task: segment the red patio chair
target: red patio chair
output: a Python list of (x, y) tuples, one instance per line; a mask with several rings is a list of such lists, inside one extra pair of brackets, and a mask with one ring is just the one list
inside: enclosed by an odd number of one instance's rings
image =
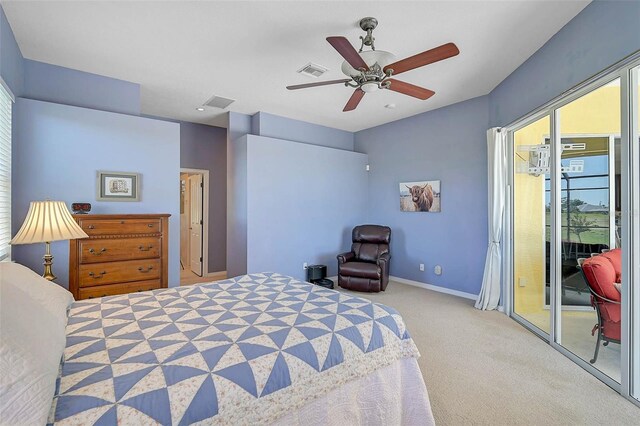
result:
[(591, 303), (597, 313), (598, 322), (591, 331), (593, 336), (597, 330), (598, 334), (594, 356), (589, 362), (595, 363), (597, 359), (601, 340), (605, 347), (611, 342), (620, 344), (621, 328), (621, 295), (613, 283), (621, 283), (621, 252), (619, 248), (582, 260), (581, 269), (591, 293)]

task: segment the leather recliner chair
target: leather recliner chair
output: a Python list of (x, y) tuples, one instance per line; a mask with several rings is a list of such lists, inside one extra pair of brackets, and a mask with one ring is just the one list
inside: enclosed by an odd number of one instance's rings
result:
[(370, 225), (361, 225), (355, 227), (352, 232), (352, 247), (350, 252), (343, 253), (337, 256), (338, 262), (338, 283), (340, 287), (351, 290), (367, 292), (377, 292), (386, 290), (389, 279), (389, 270), (390, 256), (389, 249), (391, 230), (388, 226)]

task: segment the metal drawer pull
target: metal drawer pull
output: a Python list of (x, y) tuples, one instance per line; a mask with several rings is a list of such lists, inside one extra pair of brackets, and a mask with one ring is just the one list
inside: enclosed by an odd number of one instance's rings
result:
[(88, 229), (95, 229), (95, 226), (93, 225), (88, 225)]
[(98, 256), (100, 255), (108, 249), (105, 248), (101, 248), (99, 252), (97, 252), (92, 248), (91, 247), (88, 251), (93, 254)]
[(143, 267), (139, 267), (138, 270), (139, 271), (143, 273), (146, 273), (152, 270), (153, 268), (154, 267), (150, 266), (145, 270)]
[(89, 272), (89, 276), (93, 277), (95, 279), (99, 279), (103, 277), (107, 272), (105, 271), (103, 271), (96, 275), (94, 272)]
[(150, 228), (154, 227), (154, 224), (148, 224), (147, 226)]
[(154, 247), (151, 245), (147, 246), (139, 246), (139, 250), (142, 251), (149, 251)]

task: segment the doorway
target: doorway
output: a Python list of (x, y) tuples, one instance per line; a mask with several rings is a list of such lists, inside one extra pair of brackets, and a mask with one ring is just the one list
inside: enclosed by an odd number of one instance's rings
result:
[(205, 281), (208, 274), (208, 230), (209, 204), (208, 199), (209, 171), (197, 169), (181, 169), (180, 176), (180, 251), (181, 285)]

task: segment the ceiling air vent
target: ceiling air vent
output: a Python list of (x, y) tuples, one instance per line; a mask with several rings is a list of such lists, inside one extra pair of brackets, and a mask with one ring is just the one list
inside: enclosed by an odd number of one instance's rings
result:
[(207, 101), (204, 105), (211, 107), (223, 109), (227, 107), (232, 103), (236, 101), (235, 100), (222, 97), (214, 95), (212, 98)]
[(297, 71), (299, 73), (310, 77), (317, 78), (323, 74), (328, 71), (328, 68), (310, 62), (306, 65)]

